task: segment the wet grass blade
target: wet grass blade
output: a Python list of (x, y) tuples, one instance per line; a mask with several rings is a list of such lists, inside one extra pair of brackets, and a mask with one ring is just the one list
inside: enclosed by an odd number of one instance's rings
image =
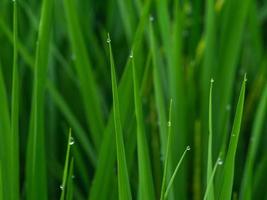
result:
[(172, 134), (171, 136), (172, 130), (171, 131), (172, 119), (171, 120), (172, 113), (172, 98), (170, 101), (169, 111), (168, 132), (168, 136), (166, 150), (164, 165), (162, 181), (161, 191), (160, 195), (161, 194), (160, 200), (163, 200), (164, 198), (164, 194), (166, 186), (167, 173), (168, 165), (169, 160), (171, 156), (171, 148)]
[(133, 55), (131, 55), (132, 59), (132, 68), (133, 78), (134, 92), (135, 106), (135, 110), (137, 125), (137, 148), (138, 156), (139, 182), (139, 186), (140, 198), (145, 200), (150, 200), (155, 199), (155, 196), (153, 183), (151, 165), (149, 156), (149, 152), (148, 145), (145, 133), (144, 125), (144, 121), (142, 108), (141, 101), (141, 94), (139, 84), (136, 75), (134, 59)]
[[(213, 84), (214, 80), (212, 79), (211, 79), (210, 83), (210, 87), (209, 104), (209, 131), (208, 148), (208, 153), (207, 170), (207, 184), (210, 179), (211, 179), (212, 173), (212, 140), (213, 136), (212, 123), (212, 94)], [(213, 184), (212, 182), (209, 189), (211, 191), (208, 194), (207, 199), (210, 200), (214, 200), (214, 189)]]
[[(213, 186), (213, 182), (214, 178), (218, 165), (222, 165), (223, 163), (221, 159), (219, 158), (218, 158), (213, 169), (210, 174), (209, 179), (207, 181), (207, 185), (206, 190), (204, 196), (204, 198), (202, 199), (207, 200), (209, 198), (210, 198), (209, 196)], [(214, 200), (214, 192), (211, 197), (213, 198)]]
[(118, 181), (119, 199), (122, 200), (128, 200), (132, 199), (131, 194), (129, 179), (127, 168), (125, 152), (125, 149), (123, 139), (123, 135), (121, 123), (119, 104), (119, 101), (117, 87), (117, 83), (115, 69), (112, 51), (111, 44), (110, 36), (108, 34), (108, 39), (107, 39), (109, 47), (110, 59), (111, 70), (112, 86), (113, 99), (114, 117), (115, 130), (116, 140), (117, 158), (118, 174)]
[(187, 152), (188, 151), (190, 150), (190, 146), (187, 146), (180, 159), (176, 166), (174, 171), (167, 186), (166, 190), (164, 194), (164, 199), (167, 199), (168, 195), (173, 184), (173, 182), (181, 165), (184, 158)]
[(237, 105), (236, 112), (233, 125), (232, 130), (230, 137), (230, 142), (226, 156), (225, 162), (222, 174), (222, 179), (221, 186), (218, 199), (221, 200), (230, 200), (232, 197), (232, 189), (234, 176), (235, 158), (238, 141), (240, 131), (243, 112), (244, 101), (245, 97), (246, 80), (246, 76), (245, 74), (241, 89), (240, 94)]
[(256, 154), (260, 140), (262, 131), (264, 126), (263, 127), (266, 118), (265, 118), (267, 111), (267, 85), (266, 85), (264, 90), (257, 110), (255, 119), (253, 125), (252, 132), (250, 137), (250, 141), (248, 153), (245, 166), (245, 170), (243, 176), (241, 187), (240, 199), (248, 200), (252, 198), (253, 181), (253, 170), (255, 163), (255, 161), (257, 154)]
[(69, 133), (67, 144), (67, 147), (65, 163), (64, 168), (62, 179), (62, 184), (60, 185), (61, 193), (60, 200), (64, 200), (65, 198), (66, 184), (67, 184), (69, 169), (69, 161), (71, 145), (75, 144), (74, 143), (74, 141), (72, 137), (71, 129), (70, 128)]

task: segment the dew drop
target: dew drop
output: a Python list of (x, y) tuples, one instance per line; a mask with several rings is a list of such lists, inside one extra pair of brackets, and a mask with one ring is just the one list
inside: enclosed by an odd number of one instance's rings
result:
[(217, 161), (218, 165), (222, 165), (223, 163), (222, 159), (220, 157)]
[(107, 41), (107, 43), (111, 43), (111, 40), (108, 36)]
[(188, 146), (186, 148), (187, 151), (191, 150), (191, 148), (192, 147)]
[(130, 59), (134, 58), (133, 57), (133, 52), (131, 52), (129, 56)]
[(154, 21), (154, 18), (151, 14), (149, 18), (149, 19), (151, 22)]
[(73, 145), (75, 142), (73, 138), (74, 137), (70, 137), (69, 145)]
[(214, 79), (212, 77), (210, 81), (212, 84), (214, 81)]
[(167, 125), (169, 126), (167, 127), (171, 127), (171, 121), (168, 121)]
[(232, 133), (232, 137), (235, 137), (237, 135), (233, 134)]
[(63, 192), (64, 189), (63, 185), (60, 185), (60, 188)]

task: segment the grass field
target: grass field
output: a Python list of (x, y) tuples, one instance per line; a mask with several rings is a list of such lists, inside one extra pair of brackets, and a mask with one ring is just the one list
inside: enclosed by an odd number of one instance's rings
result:
[(51, 200), (55, 199), (122, 200), (138, 199), (143, 200), (192, 200), (245, 200), (256, 199), (267, 200), (266, 184), (267, 180), (267, 40), (267, 2), (262, 0), (100, 0), (0, 0), (0, 200)]

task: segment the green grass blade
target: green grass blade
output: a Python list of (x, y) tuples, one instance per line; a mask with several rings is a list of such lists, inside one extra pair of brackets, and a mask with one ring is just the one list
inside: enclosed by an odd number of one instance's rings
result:
[(119, 101), (117, 87), (117, 83), (115, 69), (112, 51), (111, 44), (110, 36), (108, 34), (108, 38), (107, 41), (109, 46), (110, 60), (111, 69), (112, 87), (113, 98), (114, 118), (115, 129), (116, 141), (117, 156), (118, 174), (118, 181), (119, 199), (122, 200), (128, 200), (132, 199), (128, 174), (126, 161), (124, 144), (123, 140), (123, 136), (121, 122), (119, 105)]
[(164, 199), (164, 195), (166, 184), (167, 174), (168, 164), (171, 154), (171, 142), (172, 138), (171, 136), (172, 130), (171, 132), (172, 118), (171, 120), (172, 112), (172, 99), (170, 100), (169, 113), (168, 130), (168, 136), (166, 150), (164, 165), (162, 181), (161, 191), (160, 195), (161, 194), (160, 200), (162, 200)]
[(10, 147), (11, 142), (11, 138), (9, 133), (11, 133), (10, 126), (10, 118), (9, 107), (6, 89), (5, 83), (3, 78), (2, 67), (0, 62), (0, 97), (1, 95), (0, 102), (0, 134), (0, 140), (2, 144), (1, 146), (0, 144), (0, 158), (2, 173), (2, 180), (6, 183), (2, 185), (3, 191), (2, 189), (4, 199), (9, 199), (11, 195), (12, 190), (11, 183), (12, 172), (10, 169), (12, 155), (11, 154), (12, 151)]
[(11, 137), (12, 137), (11, 141), (12, 153), (11, 152), (12, 158), (12, 163), (10, 167), (12, 168), (12, 186), (13, 186), (11, 195), (11, 199), (18, 200), (19, 198), (19, 151), (19, 146), (18, 148), (19, 140), (19, 129), (18, 131), (19, 123), (19, 80), (17, 59), (18, 55), (17, 44), (18, 32), (17, 27), (18, 29), (17, 18), (17, 1), (13, 1), (13, 41), (14, 45), (13, 54), (13, 64), (12, 85), (12, 93), (11, 114)]
[(64, 6), (66, 14), (67, 21), (71, 44), (73, 52), (76, 57), (74, 62), (80, 83), (81, 91), (82, 96), (85, 109), (85, 113), (87, 118), (88, 124), (92, 139), (94, 143), (96, 150), (100, 147), (101, 143), (101, 137), (104, 131), (104, 122), (103, 115), (100, 102), (100, 98), (95, 80), (94, 74), (93, 74), (91, 62), (88, 57), (86, 48), (83, 36), (79, 25), (78, 14), (74, 2), (70, 0), (64, 0)]
[(67, 144), (67, 147), (65, 163), (64, 168), (62, 179), (62, 184), (60, 185), (61, 193), (60, 200), (64, 200), (65, 198), (66, 184), (67, 184), (69, 169), (68, 171), (69, 167), (69, 160), (71, 145), (75, 144), (74, 143), (74, 141), (72, 137), (71, 129), (70, 128), (69, 133)]
[(74, 163), (74, 159), (72, 157), (70, 164), (70, 166), (68, 176), (67, 187), (66, 200), (72, 200), (73, 198), (73, 180), (75, 177), (73, 174)]
[(190, 150), (190, 146), (187, 146), (180, 159), (176, 166), (176, 167), (173, 173), (167, 186), (167, 188), (164, 194), (164, 199), (167, 199), (168, 195), (173, 184), (173, 182), (178, 171), (185, 156), (187, 152), (188, 151)]
[(267, 111), (267, 85), (266, 85), (263, 93), (256, 113), (256, 117), (253, 124), (252, 132), (250, 137), (250, 141), (248, 153), (245, 166), (245, 170), (243, 176), (243, 180), (241, 186), (241, 188), (240, 199), (249, 200), (252, 196), (251, 192), (253, 183), (252, 178), (253, 180), (253, 168), (255, 164), (256, 154), (260, 140), (262, 131), (264, 126), (263, 127), (266, 118), (265, 118)]
[(155, 199), (155, 196), (153, 183), (151, 167), (149, 155), (149, 151), (143, 122), (144, 122), (142, 107), (141, 102), (141, 96), (140, 89), (136, 75), (134, 60), (133, 54), (132, 56), (131, 54), (132, 60), (133, 82), (134, 88), (135, 106), (135, 110), (137, 125), (137, 143), (139, 174), (139, 186), (140, 198), (145, 200), (150, 200)]
[(230, 200), (232, 197), (232, 189), (234, 176), (235, 158), (238, 141), (240, 131), (243, 112), (244, 101), (245, 97), (246, 80), (246, 76), (245, 74), (241, 89), (239, 99), (237, 105), (233, 126), (230, 139), (230, 142), (226, 156), (225, 162), (222, 174), (222, 179), (220, 191), (218, 200)]
[[(209, 179), (207, 181), (207, 185), (206, 190), (204, 196), (204, 198), (202, 199), (206, 200), (212, 196), (210, 196), (209, 196), (213, 186), (213, 182), (214, 178), (218, 165), (222, 165), (223, 163), (221, 159), (219, 158), (218, 158), (213, 169), (210, 174)], [(212, 197), (214, 200), (214, 195), (213, 193)]]
[(33, 94), (32, 109), (30, 123), (30, 127), (28, 139), (26, 165), (26, 195), (28, 200), (38, 199), (43, 200), (47, 200), (47, 187), (46, 164), (45, 151), (44, 128), (44, 97), (46, 77), (46, 72), (47, 70), (49, 53), (51, 28), (53, 5), (53, 0), (44, 0), (42, 6), (41, 14), (36, 51), (35, 70), (34, 75)]
[[(212, 139), (213, 135), (212, 128), (212, 94), (213, 84), (214, 80), (212, 79), (211, 79), (210, 83), (210, 87), (209, 104), (209, 131), (208, 148), (208, 153), (207, 170), (207, 184), (210, 179), (211, 179), (212, 173)], [(209, 197), (208, 195), (207, 199), (212, 200), (214, 200), (214, 192), (213, 183), (211, 183)]]
[[(231, 102), (233, 92), (234, 81), (238, 64), (238, 58), (240, 53), (242, 37), (243, 36), (246, 19), (247, 18), (251, 0), (238, 0), (234, 1), (228, 0), (224, 2), (224, 11), (222, 17), (220, 35), (219, 46), (220, 44), (219, 53), (219, 67), (216, 74), (219, 76), (215, 77), (217, 81), (219, 89), (215, 91), (215, 96), (218, 97), (223, 94), (216, 102), (216, 106), (218, 115), (215, 122), (215, 130), (219, 132), (220, 136), (219, 135), (215, 141), (215, 147), (220, 148), (223, 137), (227, 134), (225, 130), (223, 133), (223, 125), (221, 122), (224, 120), (227, 113), (226, 109), (227, 105)], [(214, 152), (218, 153), (219, 149)], [(227, 76), (227, 81), (224, 80)]]

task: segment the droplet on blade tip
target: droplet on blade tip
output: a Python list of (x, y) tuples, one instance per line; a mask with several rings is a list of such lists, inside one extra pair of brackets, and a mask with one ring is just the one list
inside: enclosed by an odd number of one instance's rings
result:
[(75, 142), (73, 138), (74, 137), (71, 137), (69, 143), (69, 145), (73, 145)]
[(222, 165), (223, 163), (222, 159), (220, 157), (217, 161), (218, 165)]

